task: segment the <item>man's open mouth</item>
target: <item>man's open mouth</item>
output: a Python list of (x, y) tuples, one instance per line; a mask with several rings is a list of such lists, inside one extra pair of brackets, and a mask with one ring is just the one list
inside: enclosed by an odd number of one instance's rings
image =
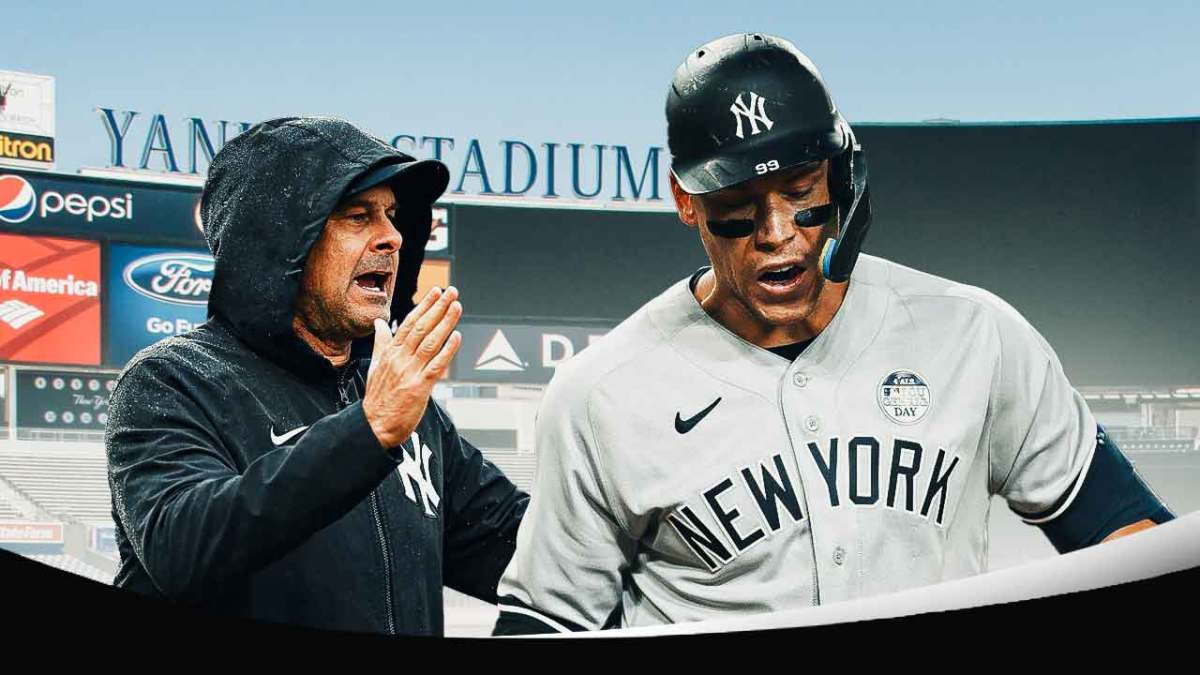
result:
[(361, 288), (370, 291), (383, 293), (386, 292), (388, 280), (391, 275), (386, 272), (369, 272), (354, 277), (354, 283)]
[(787, 286), (794, 282), (803, 272), (805, 268), (795, 264), (767, 270), (759, 275), (759, 281), (767, 285), (774, 286)]

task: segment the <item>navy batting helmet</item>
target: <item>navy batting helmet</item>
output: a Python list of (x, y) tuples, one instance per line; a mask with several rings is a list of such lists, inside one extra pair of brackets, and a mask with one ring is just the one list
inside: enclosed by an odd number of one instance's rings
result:
[(666, 102), (669, 147), (672, 157), (671, 172), (684, 191), (694, 195), (713, 192), (768, 174), (819, 160), (830, 160), (830, 186), (840, 224), (838, 236), (827, 241), (821, 257), (822, 274), (835, 282), (848, 279), (870, 224), (870, 208), (865, 155), (849, 124), (839, 113), (814, 63), (789, 41), (757, 32), (720, 37), (694, 50), (676, 70)]

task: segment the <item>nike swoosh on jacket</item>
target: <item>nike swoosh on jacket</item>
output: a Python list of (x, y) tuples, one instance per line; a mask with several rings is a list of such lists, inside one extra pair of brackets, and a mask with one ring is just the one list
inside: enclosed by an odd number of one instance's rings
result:
[(282, 445), (299, 435), (309, 428), (308, 424), (288, 431), (278, 435), (274, 432), (274, 427), (271, 428), (270, 436), (272, 444), (276, 446)]

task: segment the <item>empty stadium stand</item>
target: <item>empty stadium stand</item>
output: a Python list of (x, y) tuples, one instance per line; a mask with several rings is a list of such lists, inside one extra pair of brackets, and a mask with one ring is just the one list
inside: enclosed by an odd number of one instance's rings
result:
[(503, 471), (507, 478), (524, 491), (529, 492), (532, 487), (536, 469), (537, 459), (534, 453), (518, 451), (514, 449), (480, 448), (483, 455), (490, 461)]
[(1107, 429), (1108, 434), (1123, 451), (1131, 453), (1174, 452), (1190, 452), (1196, 449), (1200, 439), (1200, 431), (1195, 427), (1185, 426), (1175, 427), (1112, 427)]
[(64, 520), (87, 523), (111, 522), (111, 508), (106, 469), (106, 460), (103, 452), (58, 451), (26, 452), (0, 452), (0, 476), (8, 485), (48, 514)]
[(18, 509), (2, 497), (0, 497), (0, 522), (5, 521), (22, 521), (27, 520), (27, 516), (22, 511)]
[(447, 635), (458, 637), (485, 637), (490, 635), (499, 613), (497, 606), (466, 595), (447, 587), (444, 591), (444, 609)]
[(113, 581), (114, 575), (92, 566), (72, 556), (64, 554), (28, 554), (28, 558), (61, 570), (67, 571), (104, 584), (111, 585)]

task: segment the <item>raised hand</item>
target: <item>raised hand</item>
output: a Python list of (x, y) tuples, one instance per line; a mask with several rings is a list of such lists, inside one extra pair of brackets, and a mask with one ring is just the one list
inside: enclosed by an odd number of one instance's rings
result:
[(452, 286), (443, 291), (433, 288), (408, 315), (392, 335), (385, 321), (377, 318), (373, 354), (363, 401), (363, 408), (369, 424), (384, 448), (395, 447), (408, 438), (423, 416), (434, 385), (444, 374), (461, 344), (461, 334), (454, 330), (462, 314), (457, 289)]

